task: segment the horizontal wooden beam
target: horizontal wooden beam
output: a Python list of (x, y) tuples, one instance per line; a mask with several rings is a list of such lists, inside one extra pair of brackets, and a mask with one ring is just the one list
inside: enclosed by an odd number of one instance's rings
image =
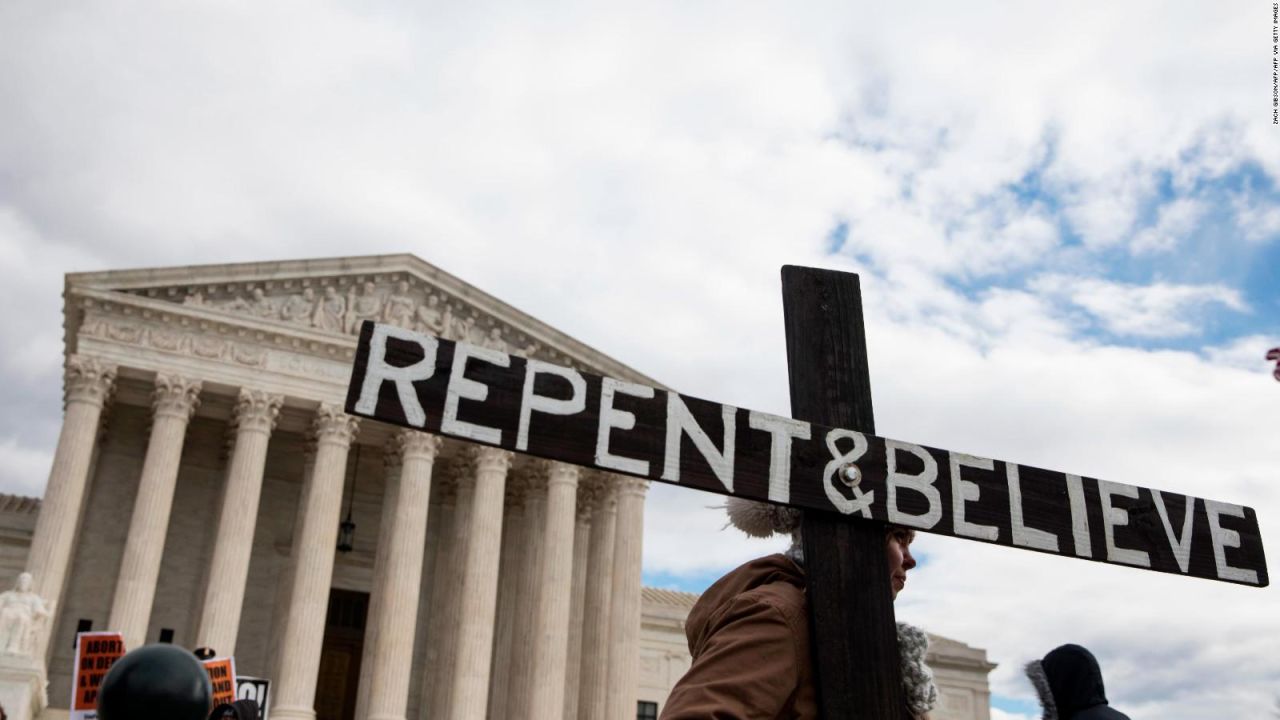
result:
[(346, 404), (351, 414), (560, 461), (723, 494), (907, 526), (925, 532), (1149, 570), (1262, 587), (1269, 582), (1256, 513), (1252, 508), (919, 445), (722, 404), (367, 321), (362, 328)]

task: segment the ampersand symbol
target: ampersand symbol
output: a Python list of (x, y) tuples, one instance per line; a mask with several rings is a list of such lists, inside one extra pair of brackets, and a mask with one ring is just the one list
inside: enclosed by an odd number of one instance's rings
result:
[[(862, 492), (856, 485), (850, 486), (853, 495), (852, 499), (845, 497), (834, 484), (842, 468), (855, 462), (867, 452), (868, 443), (863, 434), (848, 430), (834, 429), (827, 434), (826, 444), (832, 459), (825, 467), (823, 474), (823, 486), (829, 500), (836, 509), (846, 515), (858, 512), (866, 519), (872, 519), (870, 507), (874, 500), (874, 491)], [(841, 452), (838, 447), (838, 440), (851, 439), (854, 443), (853, 448), (847, 452)]]

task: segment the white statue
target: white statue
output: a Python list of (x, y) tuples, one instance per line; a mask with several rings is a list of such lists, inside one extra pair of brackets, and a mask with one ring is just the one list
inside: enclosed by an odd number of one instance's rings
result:
[(401, 280), (396, 287), (396, 291), (387, 298), (383, 310), (384, 321), (389, 324), (407, 329), (411, 328), (415, 310), (415, 302), (409, 294), (409, 285), (407, 281)]
[(338, 332), (343, 332), (343, 320), (347, 307), (346, 300), (336, 292), (335, 286), (329, 285), (324, 288), (322, 301), (316, 305), (313, 315), (312, 324), (322, 330)]
[(51, 613), (44, 600), (31, 589), (33, 579), (30, 573), (24, 572), (18, 576), (13, 589), (0, 594), (0, 653), (27, 656), (34, 652), (36, 633)]
[(307, 286), (300, 294), (291, 295), (283, 304), (281, 310), (281, 317), (286, 321), (305, 324), (311, 322), (315, 307), (315, 294), (313, 288)]
[(502, 332), (500, 328), (495, 327), (490, 329), (488, 336), (483, 339), (480, 343), (482, 346), (502, 352), (509, 353), (511, 349), (509, 345), (502, 336)]
[(447, 331), (449, 322), (448, 307), (442, 312), (439, 306), (440, 300), (437, 295), (432, 294), (427, 297), (426, 303), (418, 306), (415, 315), (416, 319), (415, 330), (441, 336)]
[(366, 281), (363, 285), (363, 294), (356, 295), (354, 286), (349, 292), (347, 300), (347, 313), (345, 327), (347, 333), (358, 332), (363, 320), (371, 320), (375, 321), (379, 319), (383, 303), (382, 299), (376, 292), (375, 283)]

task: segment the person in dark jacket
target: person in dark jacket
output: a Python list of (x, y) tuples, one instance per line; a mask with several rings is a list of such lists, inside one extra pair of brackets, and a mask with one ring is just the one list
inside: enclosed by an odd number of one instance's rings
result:
[(254, 700), (241, 699), (229, 704), (223, 704), (216, 706), (209, 716), (209, 720), (257, 720), (260, 716), (260, 708)]
[(1041, 659), (1027, 663), (1026, 672), (1037, 692), (1043, 709), (1042, 720), (1130, 720), (1128, 716), (1110, 707), (1106, 698), (1102, 676), (1098, 662), (1090, 651), (1080, 645), (1066, 644), (1052, 650)]

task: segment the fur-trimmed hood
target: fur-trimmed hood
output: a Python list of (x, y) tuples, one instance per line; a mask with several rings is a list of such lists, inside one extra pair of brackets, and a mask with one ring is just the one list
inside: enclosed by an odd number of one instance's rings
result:
[(1090, 718), (1126, 718), (1123, 714), (1109, 708), (1100, 668), (1096, 659), (1090, 651), (1080, 645), (1069, 644), (1053, 649), (1042, 659), (1029, 662), (1024, 669), (1038, 695), (1043, 709), (1042, 720), (1086, 720)]

